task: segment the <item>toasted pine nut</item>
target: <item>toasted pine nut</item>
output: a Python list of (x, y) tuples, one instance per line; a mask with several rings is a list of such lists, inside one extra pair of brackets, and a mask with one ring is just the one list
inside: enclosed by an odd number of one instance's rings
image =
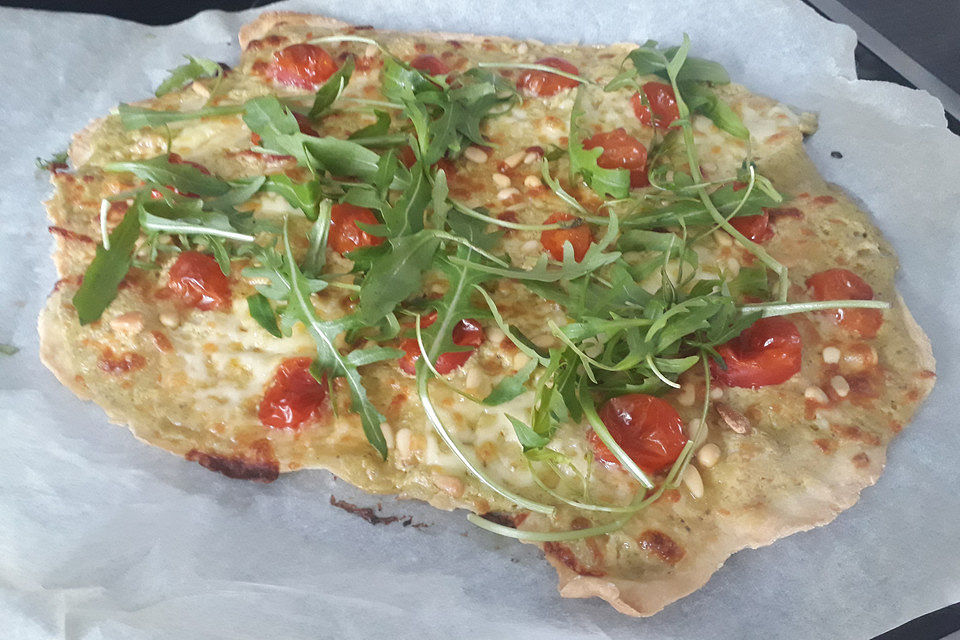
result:
[(825, 392), (820, 387), (814, 386), (810, 386), (805, 389), (804, 395), (806, 399), (824, 405), (828, 404), (829, 399)]
[(686, 486), (693, 498), (698, 499), (704, 495), (704, 488), (702, 479), (699, 472), (694, 465), (690, 464), (685, 470), (682, 479), (683, 484)]
[(537, 188), (543, 185), (541, 181), (537, 176), (533, 175), (527, 175), (524, 180), (524, 186), (530, 189)]
[(510, 168), (514, 168), (518, 166), (523, 160), (525, 156), (525, 151), (520, 151), (504, 158), (503, 164)]
[(511, 181), (509, 177), (503, 174), (499, 173), (494, 173), (492, 176), (492, 180), (498, 189), (503, 189), (508, 187), (511, 185)]
[(472, 146), (466, 149), (463, 153), (464, 156), (468, 161), (476, 163), (484, 163), (487, 161), (488, 157), (487, 153), (478, 147)]
[(822, 354), (822, 358), (824, 363), (831, 364), (837, 364), (840, 360), (841, 354), (840, 350), (836, 347), (832, 346), (828, 346), (823, 349)]
[(842, 376), (838, 375), (831, 378), (830, 382), (831, 386), (840, 398), (846, 397), (850, 391), (850, 387), (848, 381)]
[(433, 483), (441, 490), (455, 498), (461, 497), (464, 490), (464, 484), (462, 480), (455, 476), (444, 474), (438, 474), (433, 477)]
[(499, 200), (506, 200), (510, 198), (520, 194), (519, 190), (513, 187), (509, 187), (499, 191), (497, 195)]
[(718, 462), (721, 452), (719, 446), (713, 443), (706, 443), (698, 451), (696, 455), (698, 463), (705, 468), (711, 468)]

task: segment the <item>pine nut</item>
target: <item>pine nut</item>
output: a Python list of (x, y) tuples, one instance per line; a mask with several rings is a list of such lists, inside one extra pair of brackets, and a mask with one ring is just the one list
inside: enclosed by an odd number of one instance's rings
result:
[(164, 311), (159, 314), (159, 319), (160, 323), (166, 327), (170, 328), (174, 328), (178, 327), (180, 323), (178, 315), (172, 311)]
[(831, 364), (837, 364), (840, 360), (841, 354), (840, 350), (836, 347), (832, 346), (828, 346), (823, 349), (822, 354), (822, 358), (824, 363)]
[(718, 386), (713, 386), (710, 391), (710, 400), (718, 400), (722, 399), (724, 395), (724, 389)]
[(537, 176), (533, 175), (527, 175), (524, 180), (524, 186), (530, 189), (537, 188), (543, 185), (541, 181)]
[(381, 429), (388, 449), (391, 449), (395, 447), (395, 439), (394, 435), (393, 430), (390, 424), (386, 422), (381, 422)]
[(718, 462), (721, 452), (719, 446), (713, 443), (706, 443), (698, 451), (696, 455), (698, 463), (705, 468), (711, 468)]
[(682, 406), (691, 406), (695, 403), (696, 397), (696, 390), (694, 385), (686, 384), (681, 387), (680, 392), (677, 397), (677, 402)]
[(726, 262), (727, 270), (731, 277), (737, 277), (739, 274), (741, 266), (739, 262), (736, 258), (730, 257)]
[(518, 166), (524, 159), (525, 155), (526, 155), (524, 151), (520, 151), (504, 158), (503, 163), (505, 165), (509, 168), (514, 168)]
[(487, 153), (478, 147), (472, 146), (466, 149), (463, 153), (464, 156), (468, 161), (480, 164), (486, 162), (488, 158)]
[(139, 333), (143, 327), (143, 316), (141, 312), (137, 311), (132, 311), (120, 315), (110, 321), (110, 327), (116, 331), (132, 334)]
[(496, 326), (494, 326), (486, 331), (486, 338), (491, 344), (495, 345), (499, 345), (505, 337), (505, 335), (501, 329)]
[(724, 247), (729, 247), (733, 245), (733, 239), (726, 232), (721, 230), (714, 231), (714, 238), (718, 245)]
[(682, 480), (693, 498), (698, 499), (704, 495), (704, 488), (702, 479), (698, 470), (692, 465), (688, 465), (684, 472)]
[(509, 177), (500, 173), (495, 173), (492, 175), (492, 179), (495, 185), (498, 189), (504, 189), (511, 186), (511, 181)]
[(405, 460), (409, 458), (411, 450), (412, 431), (407, 428), (403, 428), (398, 430), (395, 436), (396, 455), (402, 460)]
[(830, 382), (831, 386), (840, 398), (846, 397), (850, 391), (850, 387), (848, 381), (842, 376), (839, 375), (832, 377)]
[(481, 371), (475, 367), (471, 367), (467, 373), (465, 384), (466, 388), (472, 390), (476, 389), (480, 386), (481, 380)]
[(509, 187), (499, 191), (497, 195), (498, 199), (502, 201), (511, 198), (520, 194), (519, 190), (513, 187)]
[(540, 251), (541, 245), (540, 241), (536, 240), (528, 240), (521, 245), (520, 249), (522, 253), (527, 254), (532, 254)]
[(805, 399), (824, 405), (829, 404), (829, 399), (825, 392), (820, 387), (814, 386), (810, 386), (805, 389), (804, 393)]
[(432, 478), (436, 487), (455, 498), (462, 497), (464, 490), (464, 484), (462, 480), (455, 476), (444, 474), (438, 474)]

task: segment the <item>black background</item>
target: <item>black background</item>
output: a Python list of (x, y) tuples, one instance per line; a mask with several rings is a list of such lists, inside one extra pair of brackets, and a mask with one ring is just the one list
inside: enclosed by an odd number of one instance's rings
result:
[[(960, 92), (960, 0), (840, 0), (844, 5), (954, 90)], [(203, 10), (210, 9), (237, 11), (268, 4), (269, 0), (170, 0), (160, 3), (117, 0), (0, 0), (0, 5), (38, 9), (103, 14), (151, 25), (171, 24), (186, 19)], [(960, 629), (960, 602), (914, 620), (879, 636), (873, 640), (939, 640)], [(893, 82), (913, 86), (885, 63), (877, 54), (859, 45), (856, 54), (859, 77)], [(957, 119), (949, 118), (951, 130), (960, 135)]]

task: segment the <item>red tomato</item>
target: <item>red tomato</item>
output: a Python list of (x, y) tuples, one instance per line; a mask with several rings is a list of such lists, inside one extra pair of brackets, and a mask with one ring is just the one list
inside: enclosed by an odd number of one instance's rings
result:
[(408, 169), (412, 167), (416, 162), (417, 158), (413, 149), (410, 145), (406, 145), (399, 148), (397, 156), (400, 162)]
[(674, 92), (670, 85), (658, 82), (648, 82), (641, 86), (650, 106), (644, 104), (640, 94), (636, 93), (632, 96), (631, 101), (635, 115), (643, 125), (666, 129), (675, 120), (680, 117)]
[(379, 221), (370, 209), (348, 204), (338, 204), (332, 206), (330, 227), (328, 235), (328, 246), (342, 255), (363, 247), (377, 246), (385, 242), (383, 237), (373, 235), (361, 229), (357, 224), (358, 222), (371, 225), (378, 225)]
[[(660, 398), (644, 394), (636, 393), (612, 398), (599, 409), (599, 417), (615, 441), (640, 468), (647, 473), (655, 473), (668, 467), (676, 460), (687, 441), (682, 429), (682, 420), (672, 406)], [(595, 457), (610, 466), (620, 466), (619, 462), (592, 429), (587, 436), (593, 447)]]
[[(563, 261), (564, 244), (569, 241), (573, 247), (575, 261), (582, 261), (593, 240), (589, 227), (582, 223), (570, 228), (545, 230), (541, 232), (540, 240), (543, 247), (556, 261)], [(552, 224), (560, 222), (580, 220), (574, 216), (558, 211), (545, 220), (544, 224)]]
[(447, 76), (451, 71), (450, 67), (440, 59), (432, 55), (423, 54), (416, 57), (410, 63), (411, 67), (432, 76)]
[(800, 334), (793, 323), (781, 317), (772, 317), (758, 320), (738, 336), (717, 348), (726, 365), (725, 371), (715, 362), (711, 361), (711, 373), (720, 383), (734, 387), (756, 388), (785, 382), (801, 369), (802, 346)]
[[(525, 94), (535, 97), (547, 97), (555, 95), (564, 90), (574, 88), (580, 85), (578, 81), (545, 71), (537, 70), (525, 70), (520, 75), (517, 81), (517, 88)], [(536, 64), (552, 67), (571, 74), (579, 74), (578, 68), (564, 59), (556, 57), (548, 57), (536, 61)]]
[(637, 139), (631, 136), (622, 127), (609, 132), (598, 133), (583, 142), (584, 149), (603, 148), (603, 153), (597, 158), (597, 163), (601, 168), (612, 169), (627, 169), (630, 173), (630, 187), (643, 187), (649, 184), (646, 165), (647, 157), (647, 150)]
[(259, 406), (258, 416), (262, 424), (269, 427), (296, 429), (304, 422), (319, 415), (320, 411), (327, 396), (326, 376), (324, 375), (322, 384), (315, 379), (309, 370), (312, 360), (309, 356), (286, 359), (278, 369), (273, 382), (264, 395)]
[(230, 283), (213, 257), (194, 251), (183, 251), (170, 269), (167, 287), (185, 304), (202, 310), (227, 309), (231, 306)]
[[(306, 135), (317, 136), (318, 134), (312, 125), (312, 123), (307, 116), (294, 111), (293, 114), (297, 122), (300, 132)], [(251, 133), (251, 140), (253, 144), (258, 145), (263, 141), (257, 133)]]
[(289, 46), (275, 52), (267, 71), (268, 76), (280, 84), (293, 86), (303, 89), (315, 89), (337, 71), (337, 65), (329, 54), (323, 48), (310, 44), (302, 43)]
[(774, 231), (769, 222), (769, 215), (765, 210), (761, 214), (749, 216), (736, 217), (730, 220), (730, 224), (742, 234), (750, 240), (757, 243), (764, 243), (773, 237)]
[[(438, 373), (444, 375), (462, 366), (485, 339), (485, 331), (478, 321), (471, 319), (464, 319), (457, 323), (452, 331), (452, 342), (459, 346), (474, 347), (470, 351), (444, 352), (439, 356), (434, 364)], [(402, 371), (410, 375), (415, 375), (415, 367), (416, 361), (421, 355), (419, 346), (415, 338), (410, 338), (401, 343), (400, 348), (407, 353), (399, 359), (399, 366)], [(437, 318), (435, 313), (421, 320), (421, 327), (429, 326)]]
[[(846, 269), (836, 268), (814, 274), (806, 280), (807, 287), (812, 290), (813, 297), (818, 300), (832, 300), (847, 299), (868, 300), (873, 299), (873, 290), (864, 280), (854, 273)], [(883, 322), (882, 312), (878, 309), (841, 309), (828, 311), (840, 326), (865, 338), (875, 337)]]

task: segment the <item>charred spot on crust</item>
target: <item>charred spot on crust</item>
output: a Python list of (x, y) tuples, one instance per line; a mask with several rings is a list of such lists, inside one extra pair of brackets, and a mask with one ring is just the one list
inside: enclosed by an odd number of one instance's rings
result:
[(672, 565), (680, 561), (685, 555), (685, 551), (682, 547), (666, 534), (658, 530), (653, 529), (649, 529), (640, 534), (637, 540), (641, 548), (653, 554), (661, 560)]
[(193, 449), (188, 452), (185, 457), (188, 461), (193, 461), (208, 469), (222, 474), (230, 478), (236, 479), (251, 480), (256, 482), (269, 483), (279, 478), (279, 462), (274, 459), (247, 459), (240, 457), (232, 457), (211, 453), (206, 453)]
[(543, 546), (544, 553), (549, 556), (555, 559), (579, 575), (594, 577), (600, 577), (606, 574), (603, 571), (585, 566), (579, 559), (569, 546), (556, 542), (546, 542)]
[(331, 505), (341, 509), (358, 517), (373, 525), (384, 524), (390, 524), (398, 522), (404, 527), (412, 526), (415, 528), (422, 528), (428, 526), (424, 523), (420, 523), (414, 522), (412, 516), (379, 516), (372, 507), (362, 507), (342, 500), (338, 500), (335, 496), (331, 495), (330, 500)]
[(489, 512), (480, 515), (483, 518), (498, 525), (514, 528), (517, 524), (513, 515), (500, 512)]

